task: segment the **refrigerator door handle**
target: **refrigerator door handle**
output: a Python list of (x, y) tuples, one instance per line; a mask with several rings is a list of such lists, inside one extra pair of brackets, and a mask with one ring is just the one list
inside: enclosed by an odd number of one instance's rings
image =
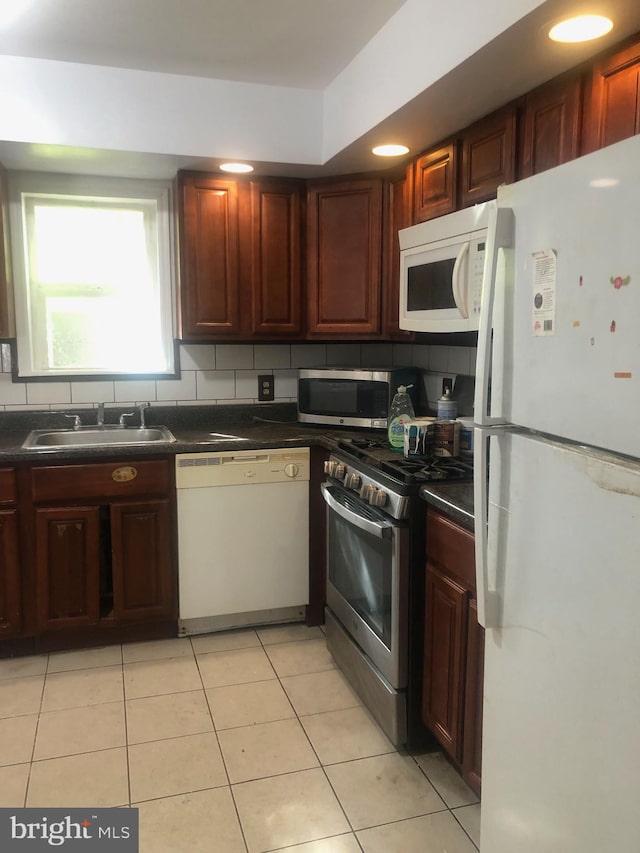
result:
[[(489, 212), (488, 232), (483, 277), (483, 285), (479, 325), (474, 406), (474, 418), (479, 425), (486, 426), (504, 424), (506, 419), (501, 415), (493, 417), (490, 412), (490, 382), (492, 373), (497, 380), (503, 375), (503, 365), (498, 363), (492, 364), (492, 339), (494, 307), (497, 283), (497, 271), (499, 250), (511, 247), (513, 242), (513, 211), (509, 208), (493, 207)], [(503, 330), (499, 329), (497, 334), (503, 334)]]
[(476, 588), (478, 620), (481, 626), (486, 629), (499, 627), (499, 595), (497, 590), (491, 587), (491, 578), (496, 578), (495, 549), (490, 549), (488, 520), (489, 502), (488, 496), (489, 476), (489, 441), (492, 436), (500, 437), (505, 434), (505, 426), (493, 428), (474, 427), (474, 500), (475, 534)]
[(463, 293), (462, 271), (464, 259), (468, 254), (470, 246), (469, 241), (462, 244), (455, 261), (452, 276), (452, 284), (454, 301), (459, 312), (462, 318), (468, 319), (468, 294)]

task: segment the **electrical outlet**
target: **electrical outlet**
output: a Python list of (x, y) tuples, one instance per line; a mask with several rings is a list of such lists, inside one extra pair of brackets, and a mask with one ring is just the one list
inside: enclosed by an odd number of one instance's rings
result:
[(274, 401), (274, 376), (270, 374), (268, 375), (258, 375), (258, 401)]
[(446, 390), (449, 389), (452, 394), (453, 390), (453, 377), (443, 377), (442, 384), (442, 394), (444, 395)]

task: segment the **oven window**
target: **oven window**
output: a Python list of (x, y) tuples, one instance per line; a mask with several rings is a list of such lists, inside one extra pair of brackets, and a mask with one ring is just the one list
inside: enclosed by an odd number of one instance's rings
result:
[(380, 539), (350, 524), (334, 512), (330, 512), (328, 516), (329, 532), (329, 580), (340, 594), (375, 633), (387, 648), (391, 648), (393, 538)]
[(453, 289), (452, 280), (455, 258), (441, 260), (409, 267), (407, 279), (407, 311), (414, 311), (455, 309), (456, 305), (453, 296)]

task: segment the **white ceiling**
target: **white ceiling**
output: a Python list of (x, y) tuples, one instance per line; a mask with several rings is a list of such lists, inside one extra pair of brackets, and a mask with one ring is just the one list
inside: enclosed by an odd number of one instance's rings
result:
[[(372, 143), (405, 140), (414, 155), (494, 109), (640, 29), (640, 4), (635, 0), (458, 0), (445, 4), (431, 0), (130, 0), (0, 0), (0, 160), (9, 167), (169, 178), (179, 168), (216, 169), (222, 158), (237, 157), (254, 161), (257, 173), (291, 175), (341, 174), (389, 166), (369, 153)], [(580, 46), (557, 46), (545, 37), (550, 24), (568, 12), (583, 11), (587, 5), (612, 16), (616, 27), (606, 39)]]
[(6, 11), (0, 10), (0, 32), (3, 18), (11, 18), (0, 38), (0, 52), (9, 55), (47, 59), (291, 87), (324, 89), (401, 6), (405, 0), (178, 0), (30, 0), (3, 0)]

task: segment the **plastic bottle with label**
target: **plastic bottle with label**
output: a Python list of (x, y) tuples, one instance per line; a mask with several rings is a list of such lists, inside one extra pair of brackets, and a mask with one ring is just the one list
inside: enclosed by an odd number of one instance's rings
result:
[(413, 387), (412, 385), (406, 386), (400, 385), (392, 401), (389, 413), (388, 428), (388, 439), (392, 450), (399, 452), (404, 452), (404, 425), (407, 421), (415, 418), (415, 414), (411, 398), (407, 392), (407, 389)]

